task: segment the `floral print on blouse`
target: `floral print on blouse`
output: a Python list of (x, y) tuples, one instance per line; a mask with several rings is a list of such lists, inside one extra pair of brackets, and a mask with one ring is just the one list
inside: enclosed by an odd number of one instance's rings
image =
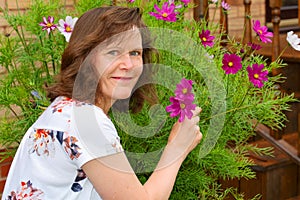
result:
[(15, 191), (11, 191), (10, 195), (5, 199), (9, 200), (40, 200), (42, 199), (43, 191), (39, 190), (41, 189), (34, 188), (31, 182), (29, 181), (25, 182), (21, 182), (20, 185), (20, 189)]
[[(70, 200), (81, 199), (93, 199), (101, 200), (101, 197), (96, 193), (94, 188), (87, 178), (85, 173), (81, 168), (82, 165), (91, 160), (100, 157), (124, 151), (120, 143), (120, 139), (114, 126), (108, 117), (104, 114), (102, 110), (95, 106), (84, 102), (80, 102), (66, 97), (58, 97), (45, 111), (26, 133), (22, 141), (14, 158), (6, 183), (3, 194), (6, 200), (31, 200), (66, 199)], [(74, 113), (73, 109), (77, 107), (92, 109), (99, 125), (99, 132), (103, 137), (97, 137), (97, 134), (90, 135), (89, 132), (83, 133), (79, 133), (75, 123), (72, 123)], [(99, 149), (88, 149), (89, 142), (96, 143), (91, 146), (95, 146)], [(84, 137), (95, 137), (95, 139), (87, 139)], [(80, 116), (77, 116), (76, 120), (80, 120)], [(85, 146), (81, 145), (83, 141)], [(97, 145), (99, 139), (99, 145)]]

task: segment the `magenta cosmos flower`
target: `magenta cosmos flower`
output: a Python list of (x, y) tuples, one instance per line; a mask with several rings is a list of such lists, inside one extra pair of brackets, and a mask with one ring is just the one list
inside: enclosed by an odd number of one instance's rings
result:
[(69, 42), (70, 37), (76, 22), (77, 22), (78, 18), (77, 17), (73, 18), (70, 16), (66, 16), (66, 19), (65, 20), (61, 19), (59, 20), (59, 24), (58, 29), (61, 33), (62, 34), (64, 35), (67, 42)]
[(157, 12), (149, 12), (150, 15), (156, 17), (156, 19), (161, 20), (172, 22), (176, 22), (177, 19), (176, 16), (178, 13), (179, 12), (175, 12), (175, 4), (173, 3), (165, 2), (162, 6), (161, 10), (155, 3), (154, 7)]
[(54, 30), (57, 26), (58, 25), (54, 24), (54, 17), (50, 16), (47, 17), (49, 18), (43, 17), (43, 22), (42, 22), (38, 24), (43, 27), (42, 30), (47, 30), (47, 33), (50, 34), (50, 32)]
[(179, 122), (182, 122), (186, 116), (189, 119), (191, 119), (193, 115), (192, 110), (195, 110), (196, 106), (193, 102), (188, 99), (182, 100), (180, 100), (175, 97), (170, 97), (170, 101), (172, 104), (166, 107), (166, 111), (169, 112), (170, 112), (170, 117), (174, 117), (179, 116)]
[(250, 47), (251, 47), (252, 50), (260, 50), (262, 47), (258, 44), (253, 43), (249, 42), (246, 44)]
[(183, 78), (180, 83), (176, 85), (176, 88), (174, 93), (175, 93), (176, 98), (181, 99), (183, 100), (188, 99), (192, 101), (194, 100), (194, 94), (192, 92), (192, 86), (193, 82), (192, 80), (188, 80), (184, 78)]
[(266, 70), (262, 71), (264, 67), (264, 65), (262, 64), (253, 64), (252, 67), (248, 66), (247, 68), (249, 80), (254, 86), (259, 88), (263, 87), (264, 83), (262, 83), (268, 80), (267, 74), (268, 76), (268, 71)]
[(222, 62), (223, 65), (222, 68), (225, 72), (225, 74), (236, 74), (242, 67), (242, 62), (241, 64), (242, 59), (238, 55), (234, 54), (225, 53)]
[(272, 32), (268, 32), (268, 28), (265, 26), (261, 26), (260, 21), (258, 20), (254, 20), (252, 21), (253, 23), (253, 29), (259, 37), (262, 42), (265, 43), (269, 43), (267, 42), (271, 43), (273, 41), (269, 38), (273, 37), (273, 33)]
[(192, 0), (181, 0), (182, 4), (183, 2), (186, 7), (190, 2)]
[(222, 1), (221, 3), (221, 7), (226, 11), (231, 9), (229, 8), (231, 8), (229, 4), (224, 1)]
[(175, 6), (175, 10), (178, 9), (182, 8), (182, 5), (181, 4), (177, 5), (175, 4), (175, 0), (169, 0), (168, 3), (169, 1), (169, 5), (174, 4)]
[(204, 47), (208, 46), (211, 47), (214, 45), (213, 39), (214, 41), (215, 37), (215, 36), (210, 35), (210, 30), (203, 30), (201, 31), (203, 32), (199, 33), (199, 37)]
[(181, 122), (184, 120), (185, 116), (189, 119), (191, 119), (193, 115), (192, 110), (195, 110), (197, 104), (193, 104), (194, 99), (194, 95), (192, 92), (192, 81), (187, 79), (183, 78), (180, 83), (176, 85), (175, 93), (175, 97), (170, 97), (170, 101), (172, 104), (166, 107), (166, 111), (170, 113), (170, 117), (174, 117), (179, 116), (179, 122)]

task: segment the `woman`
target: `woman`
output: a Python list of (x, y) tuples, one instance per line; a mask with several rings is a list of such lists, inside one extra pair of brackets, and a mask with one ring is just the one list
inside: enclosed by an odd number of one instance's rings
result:
[(81, 16), (75, 26), (69, 44), (62, 57), (61, 71), (56, 83), (48, 89), (51, 104), (26, 133), (18, 149), (9, 173), (3, 194), (3, 199), (50, 199), (65, 200), (80, 199), (168, 199), (173, 187), (177, 174), (182, 163), (191, 150), (200, 142), (202, 136), (198, 127), (200, 108), (195, 109), (192, 119), (185, 119), (182, 123), (177, 122), (172, 128), (169, 139), (155, 170), (144, 185), (140, 183), (129, 163), (120, 142), (116, 129), (107, 115), (112, 106), (117, 105), (118, 110), (123, 110), (130, 98), (130, 110), (135, 113), (142, 108), (144, 99), (153, 104), (156, 98), (153, 87), (149, 84), (141, 84), (148, 81), (151, 73), (151, 65), (144, 65), (150, 63), (156, 52), (149, 40), (149, 32), (141, 19), (141, 15), (138, 8), (104, 7), (90, 10)]

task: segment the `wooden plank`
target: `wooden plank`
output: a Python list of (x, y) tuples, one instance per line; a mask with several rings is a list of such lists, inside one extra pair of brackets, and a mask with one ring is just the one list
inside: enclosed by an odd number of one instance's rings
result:
[(297, 152), (298, 150), (297, 154), (299, 158), (300, 156), (300, 114), (298, 111), (298, 118), (297, 116), (298, 120), (298, 129), (297, 134), (298, 132), (297, 145)]
[[(221, 184), (221, 188), (223, 189), (232, 188), (237, 188), (239, 191), (240, 185), (240, 181), (236, 178), (234, 179), (220, 179), (219, 182)], [(236, 200), (236, 199), (232, 194), (228, 194), (228, 196), (226, 196), (225, 200)]]
[(273, 145), (282, 151), (292, 159), (296, 164), (300, 166), (300, 159), (297, 154), (297, 150), (282, 139), (281, 140), (277, 140), (273, 138), (270, 134), (270, 130), (265, 126), (261, 124), (258, 124), (256, 128), (258, 134), (268, 141)]
[(251, 4), (251, 0), (244, 0), (244, 5), (245, 13), (244, 20), (245, 26), (245, 30), (243, 40), (243, 44), (252, 43), (252, 29), (251, 16), (250, 18), (251, 14), (251, 10), (250, 8)]
[(298, 24), (300, 27), (300, 0), (298, 0)]
[(279, 142), (278, 143), (283, 146), (286, 150), (290, 152), (294, 155), (297, 155), (297, 149), (287, 142), (285, 141), (287, 140), (281, 139), (277, 141)]
[(288, 199), (286, 200), (300, 200), (300, 196), (296, 196)]
[(239, 192), (243, 194), (245, 199), (251, 199), (258, 194), (264, 195), (263, 194), (266, 192), (264, 191), (265, 185), (262, 183), (266, 181), (264, 181), (264, 173), (258, 172), (256, 172), (256, 177), (253, 179), (245, 180), (247, 179), (241, 179), (240, 182), (240, 190)]

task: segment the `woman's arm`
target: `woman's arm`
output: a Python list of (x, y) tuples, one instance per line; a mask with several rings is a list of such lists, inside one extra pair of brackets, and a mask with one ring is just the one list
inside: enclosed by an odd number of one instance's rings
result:
[(155, 170), (144, 185), (141, 184), (131, 167), (124, 152), (101, 158), (92, 160), (83, 165), (83, 169), (98, 193), (104, 200), (109, 199), (128, 199), (132, 200), (136, 199), (140, 200), (141, 199), (149, 200), (156, 199), (168, 199), (174, 185), (176, 177), (182, 163), (190, 151), (195, 148), (200, 141), (202, 137), (198, 126), (199, 118), (198, 116), (201, 111), (201, 108), (197, 108), (192, 119), (186, 119), (181, 123), (176, 123), (172, 129), (168, 143), (165, 148), (158, 164)]

